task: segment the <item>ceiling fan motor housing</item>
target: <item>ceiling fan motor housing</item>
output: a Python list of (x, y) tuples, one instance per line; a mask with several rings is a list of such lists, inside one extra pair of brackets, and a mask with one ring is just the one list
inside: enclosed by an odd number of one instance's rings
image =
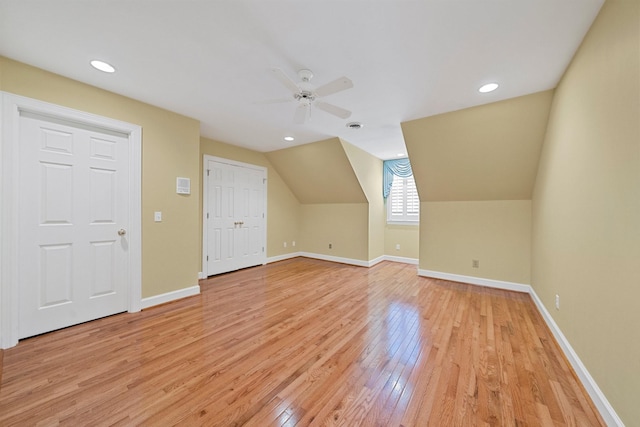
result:
[(314, 101), (316, 97), (315, 96), (313, 92), (304, 90), (302, 90), (299, 92), (294, 94), (294, 98), (299, 101), (302, 100), (306, 100), (310, 102)]
[(307, 69), (301, 69), (303, 70), (299, 70), (298, 75), (301, 80), (305, 82), (309, 82), (313, 77), (313, 72)]

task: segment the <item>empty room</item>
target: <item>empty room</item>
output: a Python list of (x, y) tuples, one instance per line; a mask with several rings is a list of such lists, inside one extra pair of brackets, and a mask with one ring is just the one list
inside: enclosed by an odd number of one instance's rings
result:
[(441, 1), (437, 0), (274, 0), (152, 1), (0, 0), (0, 426), (98, 425), (311, 426), (640, 426), (640, 42), (640, 0)]

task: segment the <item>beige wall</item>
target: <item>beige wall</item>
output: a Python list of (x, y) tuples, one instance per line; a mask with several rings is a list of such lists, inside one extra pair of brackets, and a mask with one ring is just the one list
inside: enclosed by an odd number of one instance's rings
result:
[[(368, 261), (368, 247), (367, 243), (368, 229), (367, 219), (368, 215), (368, 203), (345, 203), (341, 204), (301, 204), (301, 218), (300, 222), (301, 240), (301, 251), (337, 257)], [(329, 244), (333, 246), (329, 250)]]
[[(200, 139), (200, 158), (203, 159), (204, 154), (265, 167), (267, 167), (267, 257), (273, 257), (299, 251), (299, 230), (300, 204), (294, 195), (264, 154), (251, 150), (223, 143), (205, 138)], [(201, 249), (202, 247), (202, 213), (200, 223)], [(295, 241), (297, 246), (292, 246)], [(284, 242), (288, 244), (284, 248)], [(203, 163), (201, 159), (201, 167)]]
[[(637, 333), (640, 329), (640, 134), (640, 16), (638, 0), (608, 0), (554, 94), (550, 91), (409, 122), (402, 125), (422, 202), (420, 227), (384, 226), (384, 254), (411, 257), (419, 251), (412, 246), (419, 232), (420, 269), (531, 284), (624, 422), (631, 426), (640, 419), (640, 340)], [(382, 240), (378, 224), (384, 212), (372, 190), (379, 176), (368, 169), (378, 163), (335, 139), (265, 154), (201, 138), (196, 120), (0, 57), (0, 90), (126, 121), (143, 126), (142, 229), (143, 297), (147, 297), (195, 285), (201, 261), (201, 220), (200, 193), (203, 153), (268, 167), (268, 257), (294, 252), (290, 242), (298, 240), (297, 250), (367, 261), (380, 252)], [(175, 177), (191, 177), (192, 195), (180, 196), (175, 193)], [(163, 223), (153, 223), (153, 211), (163, 211)], [(561, 296), (561, 310), (554, 310), (554, 294)], [(481, 261), (479, 270), (471, 267), (472, 258)], [(401, 254), (394, 250), (401, 243)]]
[[(384, 254), (390, 256), (400, 257), (418, 260), (419, 256), (419, 248), (420, 226), (408, 225), (400, 225), (388, 224), (385, 226), (384, 241)], [(396, 249), (396, 245), (400, 245), (400, 249)], [(385, 213), (385, 222), (386, 220), (386, 211)]]
[[(297, 247), (299, 251), (366, 261), (369, 261), (369, 217), (368, 200), (342, 143), (337, 137), (326, 140), (267, 153), (266, 157), (271, 163), (300, 202), (299, 233), (301, 242)], [(357, 162), (367, 163), (370, 159), (365, 161), (365, 156), (359, 156)], [(370, 179), (364, 178), (367, 185)], [(328, 248), (330, 242), (333, 249)]]
[[(419, 268), (434, 271), (525, 284), (530, 282), (531, 201), (478, 201), (456, 202), (421, 202), (421, 222), (420, 259)], [(472, 260), (479, 260), (479, 268), (472, 268)]]
[(493, 200), (530, 200), (537, 169), (539, 155), (545, 132), (553, 91), (546, 91), (534, 94), (403, 123), (402, 127), (421, 202), (434, 201)]
[(304, 204), (333, 203), (365, 203), (367, 200), (338, 137), (326, 140), (265, 153), (267, 158), (271, 162), (300, 202)]
[[(512, 99), (403, 123), (402, 127), (421, 202), (421, 216), (419, 246), (419, 265), (421, 269), (524, 284), (530, 284), (531, 196), (554, 91), (546, 91)], [(472, 259), (480, 260), (480, 268), (471, 268)]]
[(342, 140), (342, 145), (369, 203), (368, 212), (368, 260), (373, 260), (384, 255), (385, 231), (386, 219), (384, 201), (382, 194), (382, 161), (376, 157), (355, 146)]
[[(586, 367), (626, 425), (638, 425), (640, 418), (640, 264), (640, 13), (637, 0), (607, 0), (557, 89), (542, 154), (533, 198), (532, 285)], [(561, 297), (560, 311), (554, 308), (554, 298), (557, 293)]]
[[(0, 90), (96, 114), (142, 126), (142, 296), (147, 297), (197, 285), (200, 264), (198, 243), (199, 239), (198, 212), (200, 188), (199, 163), (199, 121), (81, 83), (5, 58), (0, 58)], [(176, 194), (176, 180), (178, 176), (191, 178), (191, 195), (185, 196)], [(163, 211), (163, 221), (157, 224), (153, 221), (153, 211)]]

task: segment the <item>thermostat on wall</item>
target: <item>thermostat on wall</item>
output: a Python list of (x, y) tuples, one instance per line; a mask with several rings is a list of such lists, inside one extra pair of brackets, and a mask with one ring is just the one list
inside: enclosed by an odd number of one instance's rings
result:
[(190, 194), (190, 179), (188, 178), (181, 177), (177, 177), (177, 193), (180, 194)]

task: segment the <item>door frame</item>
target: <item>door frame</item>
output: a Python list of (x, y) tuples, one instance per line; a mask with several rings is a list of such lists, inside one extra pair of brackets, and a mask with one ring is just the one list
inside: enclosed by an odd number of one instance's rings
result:
[(129, 210), (128, 215), (129, 227), (127, 231), (128, 241), (128, 262), (129, 268), (126, 287), (127, 299), (127, 308), (129, 312), (138, 312), (141, 308), (141, 146), (142, 130), (141, 126), (5, 92), (0, 91), (0, 192), (0, 348), (5, 349), (14, 346), (18, 343), (19, 303), (19, 265), (18, 252), (19, 244), (18, 221), (19, 217), (18, 204), (19, 196), (18, 189), (19, 169), (20, 117), (22, 112), (28, 112), (60, 119), (74, 123), (123, 134), (128, 139), (129, 159)]
[(208, 277), (207, 255), (208, 245), (208, 226), (207, 219), (208, 195), (207, 162), (212, 161), (252, 169), (263, 171), (265, 182), (263, 202), (264, 221), (263, 226), (263, 241), (266, 249), (262, 252), (262, 265), (266, 264), (267, 260), (266, 254), (267, 244), (267, 203), (268, 193), (267, 189), (268, 177), (268, 170), (266, 167), (227, 159), (205, 154), (203, 157), (202, 182), (203, 180), (202, 191), (202, 276), (202, 280)]

